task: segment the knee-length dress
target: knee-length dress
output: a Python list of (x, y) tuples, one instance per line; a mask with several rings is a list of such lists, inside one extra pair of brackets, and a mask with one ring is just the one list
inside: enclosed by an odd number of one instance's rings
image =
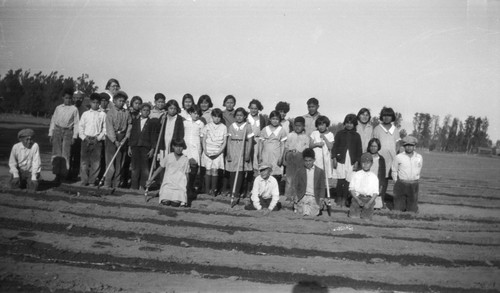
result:
[(200, 120), (195, 121), (191, 120), (184, 120), (184, 136), (186, 145), (186, 149), (182, 153), (187, 156), (189, 160), (193, 159), (196, 163), (196, 164), (200, 165), (201, 161), (201, 154), (202, 150), (200, 137), (201, 139), (202, 131), (205, 124)]
[(282, 167), (279, 167), (277, 163), (281, 156), (281, 148), (282, 144), (286, 141), (287, 137), (286, 133), (282, 126), (277, 127), (273, 129), (268, 124), (261, 132), (261, 142), (263, 145), (261, 157), (262, 161), (266, 163), (271, 165), (273, 169), (272, 171), (272, 175), (282, 175), (283, 173)]
[(396, 149), (397, 143), (400, 139), (399, 129), (393, 125), (392, 125), (390, 129), (388, 130), (380, 124), (374, 128), (373, 133), (373, 137), (379, 139), (381, 144), (381, 148), (379, 154), (384, 157), (386, 165), (386, 179), (391, 175), (390, 171), (392, 163), (395, 158), (397, 154), (397, 150)]
[[(238, 169), (238, 161), (241, 160), (239, 168), (239, 171), (252, 171), (253, 169), (251, 159), (249, 162), (245, 162), (244, 159), (247, 154), (245, 153), (246, 149), (246, 140), (252, 138), (254, 135), (252, 128), (249, 123), (244, 123), (238, 126), (236, 122), (235, 122), (228, 127), (228, 141), (227, 146), (226, 167), (226, 171), (231, 172), (236, 172)], [(229, 163), (228, 158), (232, 159)], [(241, 154), (243, 147), (243, 155)]]
[(174, 153), (169, 153), (160, 161), (160, 165), (165, 169), (163, 179), (159, 193), (159, 200), (160, 204), (163, 200), (176, 201), (183, 203), (187, 203), (187, 178), (186, 174), (190, 171), (188, 158), (184, 155), (177, 158)]
[[(315, 155), (315, 165), (320, 168), (324, 170), (328, 179), (333, 179), (332, 171), (331, 156), (331, 152), (325, 143), (322, 148), (318, 147), (313, 148)], [(311, 138), (314, 143), (324, 142), (321, 137), (321, 133), (317, 130), (316, 130), (311, 133)], [(325, 134), (326, 139), (331, 143), (334, 142), (334, 136), (332, 132), (329, 132)], [(323, 161), (324, 158), (324, 163)]]
[[(220, 151), (225, 140), (227, 136), (227, 127), (222, 123), (217, 124), (210, 122), (203, 128), (202, 133), (202, 139), (206, 139), (206, 146), (208, 155), (213, 155)], [(201, 162), (202, 166), (208, 169), (224, 169), (224, 155), (223, 153), (213, 160), (210, 158), (203, 152)]]

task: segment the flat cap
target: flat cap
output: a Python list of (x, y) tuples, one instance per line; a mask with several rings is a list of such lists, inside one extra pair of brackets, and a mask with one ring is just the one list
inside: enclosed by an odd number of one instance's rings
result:
[(268, 169), (272, 169), (272, 166), (269, 164), (263, 163), (262, 162), (259, 166), (258, 170), (260, 171), (270, 168)]
[(18, 139), (23, 138), (21, 137), (34, 136), (34, 130), (33, 130), (29, 128), (25, 128), (27, 129), (22, 129), (22, 130), (18, 132)]
[(416, 145), (418, 142), (417, 138), (416, 138), (412, 136), (407, 136), (402, 139), (402, 144), (403, 146), (408, 145)]
[(373, 162), (373, 158), (372, 154), (371, 154), (367, 152), (363, 153), (360, 159), (361, 163), (366, 162)]

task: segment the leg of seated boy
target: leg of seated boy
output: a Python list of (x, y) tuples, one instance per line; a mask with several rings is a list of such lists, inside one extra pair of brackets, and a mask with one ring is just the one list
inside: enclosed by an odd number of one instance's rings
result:
[[(368, 205), (368, 203), (371, 199), (371, 197), (365, 196), (361, 196), (360, 199), (364, 202), (365, 206), (361, 209), (360, 217), (363, 219), (372, 219), (373, 211), (375, 203), (375, 201)], [(355, 200), (351, 201), (354, 202)]]
[(358, 201), (354, 200), (353, 200), (350, 205), (349, 210), (348, 216), (351, 218), (360, 218), (361, 216), (361, 211), (363, 208), (358, 203)]

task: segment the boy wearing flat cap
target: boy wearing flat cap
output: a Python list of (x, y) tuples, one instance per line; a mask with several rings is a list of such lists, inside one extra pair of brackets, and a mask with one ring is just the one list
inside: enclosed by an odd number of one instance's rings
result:
[(349, 190), (352, 197), (352, 201), (350, 206), (349, 217), (354, 218), (371, 219), (372, 217), (375, 201), (379, 194), (379, 181), (377, 175), (370, 171), (370, 169), (373, 163), (373, 156), (367, 152), (362, 154), (360, 161), (362, 169), (353, 174), (349, 186)]
[(281, 203), (279, 203), (279, 189), (277, 180), (271, 175), (272, 171), (272, 166), (265, 163), (259, 164), (259, 175), (255, 178), (251, 194), (251, 203), (245, 206), (245, 210), (264, 210), (265, 212), (276, 211), (281, 210)]
[(9, 162), (10, 172), (12, 176), (10, 183), (12, 188), (26, 188), (30, 191), (35, 192), (38, 187), (38, 181), (41, 169), (41, 162), (38, 144), (34, 142), (34, 131), (31, 129), (23, 129), (18, 134), (18, 138), (20, 142), (14, 145), (11, 151)]
[(398, 154), (395, 158), (392, 164), (392, 177), (395, 182), (394, 189), (394, 210), (416, 212), (418, 212), (418, 203), (419, 181), (423, 160), (421, 155), (415, 152), (415, 146), (418, 142), (416, 138), (411, 136), (407, 136), (402, 139), (402, 144), (405, 150), (405, 152)]

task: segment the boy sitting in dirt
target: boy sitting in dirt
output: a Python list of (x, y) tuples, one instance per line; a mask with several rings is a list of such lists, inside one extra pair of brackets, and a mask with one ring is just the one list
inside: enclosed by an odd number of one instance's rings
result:
[(40, 176), (41, 166), (41, 162), (39, 148), (38, 144), (34, 142), (34, 131), (31, 129), (23, 129), (18, 134), (18, 138), (20, 142), (15, 144), (12, 149), (9, 160), (10, 174), (11, 172), (12, 177), (10, 182), (11, 188), (25, 188), (29, 191), (35, 192), (38, 187), (38, 180)]
[(272, 172), (272, 165), (263, 163), (259, 165), (259, 175), (255, 178), (251, 194), (251, 202), (245, 206), (245, 210), (263, 210), (265, 214), (271, 211), (277, 211), (281, 209), (281, 203), (279, 203), (279, 189), (277, 180), (272, 176), (270, 176)]
[(375, 204), (375, 200), (379, 194), (379, 181), (377, 175), (370, 171), (370, 169), (373, 163), (373, 156), (367, 152), (362, 154), (360, 161), (362, 170), (355, 172), (352, 176), (351, 182), (349, 186), (349, 190), (352, 197), (352, 201), (350, 206), (349, 217), (354, 218), (371, 219)]
[(294, 211), (305, 216), (317, 216), (320, 212), (320, 208), (321, 198), (325, 196), (326, 189), (325, 176), (324, 171), (320, 168), (314, 165), (315, 159), (315, 154), (314, 150), (310, 148), (307, 148), (301, 153), (304, 160), (304, 166), (299, 169), (296, 173), (295, 179), (293, 183), (296, 194), (294, 198)]

